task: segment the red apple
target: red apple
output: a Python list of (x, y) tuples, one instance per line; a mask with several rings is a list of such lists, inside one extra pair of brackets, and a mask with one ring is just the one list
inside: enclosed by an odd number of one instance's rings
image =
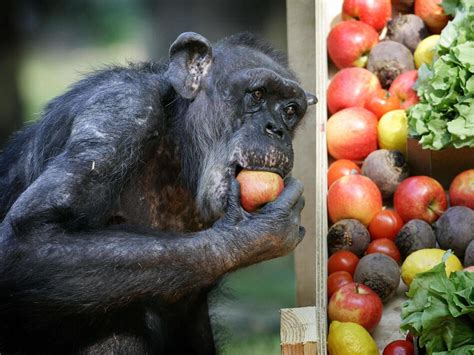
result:
[(357, 161), (361, 161), (372, 152), (377, 149), (377, 118), (372, 112), (360, 107), (351, 107), (340, 111), (331, 116), (327, 122), (326, 129), (327, 143), (329, 154), (336, 159), (345, 159)]
[(330, 32), (328, 36), (327, 43), (328, 54), (336, 66), (341, 69), (347, 67), (365, 67), (370, 50), (378, 43), (379, 39), (378, 33), (370, 26), (361, 22), (352, 20), (350, 21), (344, 21), (336, 25)]
[(380, 191), (373, 181), (362, 175), (348, 175), (340, 178), (333, 183), (329, 189), (327, 201), (328, 213), (331, 220), (334, 223), (342, 219), (354, 218), (358, 220), (367, 227), (376, 214), (382, 210), (382, 197)]
[(328, 108), (330, 113), (333, 114), (340, 110), (350, 107), (364, 107), (366, 101), (373, 95), (375, 91), (380, 90), (381, 86), (377, 76), (366, 69), (353, 67), (351, 68), (344, 68), (334, 75), (328, 87), (327, 94)]
[(353, 282), (345, 285), (335, 291), (331, 297), (328, 304), (328, 316), (331, 321), (336, 320), (342, 322), (354, 322), (364, 327), (370, 332), (377, 326), (381, 319), (383, 310), (383, 305), (379, 296), (367, 286)]
[(450, 204), (453, 206), (465, 206), (474, 209), (474, 169), (469, 169), (457, 175), (453, 180), (450, 185), (449, 192)]
[(432, 178), (427, 176), (413, 176), (402, 181), (395, 192), (394, 197), (394, 207), (405, 223), (413, 219), (421, 219), (429, 223), (435, 222), (447, 208), (447, 199), (443, 188), (439, 182)]
[(412, 70), (401, 74), (393, 81), (389, 89), (389, 93), (393, 96), (397, 97), (400, 101), (402, 109), (406, 109), (415, 104), (419, 102), (419, 98), (416, 92), (413, 87), (416, 82), (418, 75), (418, 70)]
[(278, 174), (266, 171), (260, 171), (242, 170), (238, 175), (236, 179), (240, 183), (241, 195), (241, 200), (242, 206), (246, 211), (251, 212), (256, 210), (263, 205), (276, 199), (283, 189), (284, 185), (283, 179)]
[(449, 21), (450, 17), (445, 13), (443, 8), (439, 5), (443, 0), (415, 0), (414, 11), (415, 15), (419, 16), (423, 20), (433, 34), (439, 34)]
[(329, 166), (327, 174), (327, 178), (328, 188), (332, 185), (332, 183), (341, 177), (346, 175), (359, 174), (361, 173), (361, 169), (357, 164), (350, 160), (345, 159), (341, 159), (335, 161)]
[(384, 28), (387, 22), (391, 18), (392, 12), (391, 0), (343, 0), (342, 17), (344, 20), (351, 19), (359, 20), (373, 27), (375, 30), (380, 31)]
[(379, 119), (386, 113), (390, 111), (396, 110), (401, 108), (401, 103), (398, 97), (389, 93), (387, 90), (382, 89), (376, 92), (375, 92), (373, 96), (368, 99), (365, 105), (365, 108), (372, 112), (376, 115), (377, 119)]

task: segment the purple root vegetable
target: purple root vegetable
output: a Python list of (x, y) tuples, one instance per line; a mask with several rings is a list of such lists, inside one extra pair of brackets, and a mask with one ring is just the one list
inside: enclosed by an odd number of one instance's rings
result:
[(400, 183), (409, 176), (408, 166), (401, 151), (393, 150), (380, 149), (375, 151), (374, 151), (367, 156), (362, 166), (362, 174), (370, 178), (379, 188), (382, 194), (383, 198), (388, 198), (392, 196)]
[(429, 35), (428, 29), (421, 18), (413, 14), (407, 14), (398, 16), (388, 22), (387, 27), (387, 33), (386, 38), (404, 45), (413, 53), (417, 47), (418, 43)]
[(327, 235), (328, 251), (330, 255), (339, 250), (347, 250), (352, 252), (359, 257), (362, 257), (370, 242), (370, 235), (366, 227), (362, 223), (355, 219), (345, 219), (337, 222), (330, 228)]
[(446, 250), (451, 249), (458, 258), (463, 259), (465, 254), (466, 249), (470, 242), (474, 240), (474, 210), (463, 206), (457, 206), (448, 208), (433, 225), (437, 241), (441, 248)]
[(403, 258), (405, 258), (412, 253), (417, 250), (428, 248), (436, 248), (436, 238), (432, 227), (426, 221), (415, 219), (406, 223), (397, 234), (395, 242)]
[(397, 263), (390, 257), (380, 253), (372, 253), (374, 254), (369, 254), (360, 259), (354, 274), (354, 281), (364, 284), (373, 290), (381, 299), (384, 304), (386, 302), (394, 296), (398, 288), (400, 280), (400, 269)]
[(377, 75), (383, 88), (388, 88), (396, 77), (402, 73), (415, 69), (413, 55), (407, 47), (400, 43), (388, 40), (380, 42), (372, 48), (368, 58), (367, 69)]

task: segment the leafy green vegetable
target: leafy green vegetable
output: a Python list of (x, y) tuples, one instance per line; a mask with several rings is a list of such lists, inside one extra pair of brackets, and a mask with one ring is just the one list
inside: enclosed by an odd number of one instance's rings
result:
[(423, 148), (437, 150), (452, 146), (456, 148), (467, 147), (474, 147), (474, 0), (444, 0), (442, 5), (446, 13), (455, 16), (442, 31), (436, 50), (436, 54), (432, 66), (422, 65), (418, 71), (418, 80), (415, 87), (420, 98), (420, 102), (408, 109), (409, 134), (419, 140)]
[(401, 330), (410, 332), (419, 337), (420, 346), (425, 347), (428, 354), (454, 354), (465, 355), (474, 354), (474, 273), (465, 271), (459, 271), (451, 274), (448, 279), (445, 270), (445, 264), (442, 262), (430, 270), (417, 275), (413, 281), (407, 294), (409, 299), (402, 304), (402, 317)]

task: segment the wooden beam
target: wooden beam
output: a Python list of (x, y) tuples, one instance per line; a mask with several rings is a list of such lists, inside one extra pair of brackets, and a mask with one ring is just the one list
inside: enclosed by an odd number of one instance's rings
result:
[(281, 351), (282, 355), (312, 355), (317, 354), (316, 323), (316, 312), (315, 307), (304, 307), (300, 308), (281, 309), (281, 328), (280, 332), (281, 340)]
[[(305, 208), (302, 213), (302, 224), (306, 230), (306, 237), (295, 250), (296, 296), (298, 306), (314, 306), (316, 298), (315, 293), (316, 286), (314, 276), (316, 271), (315, 267), (316, 253), (316, 221), (315, 217), (316, 201), (316, 182), (315, 178), (316, 166), (316, 106), (309, 107), (301, 127), (296, 133), (294, 142), (295, 158), (293, 175), (304, 183)], [(288, 52), (290, 67), (295, 71), (305, 90), (315, 94), (320, 98), (325, 93), (316, 91), (315, 59), (313, 54), (315, 50), (315, 37), (314, 26), (315, 16), (314, 9), (315, 5), (314, 0), (287, 0), (287, 18)]]

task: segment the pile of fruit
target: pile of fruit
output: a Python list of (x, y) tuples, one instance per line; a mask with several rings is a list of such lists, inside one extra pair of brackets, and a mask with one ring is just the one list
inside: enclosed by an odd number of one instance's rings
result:
[[(329, 167), (327, 204), (329, 218), (332, 223), (327, 235), (328, 249), (328, 315), (330, 322), (328, 344), (329, 354), (378, 354), (377, 347), (370, 334), (380, 322), (384, 304), (395, 296), (401, 280), (410, 288), (408, 296), (415, 298), (427, 293), (423, 277), (442, 265), (443, 281), (439, 273), (431, 277), (443, 284), (454, 282), (456, 286), (448, 286), (448, 294), (457, 287), (471, 287), (465, 293), (474, 292), (474, 272), (470, 276), (448, 277), (452, 273), (467, 274), (474, 269), (474, 167), (459, 174), (452, 182), (448, 192), (434, 178), (427, 176), (410, 176), (408, 165), (405, 160), (410, 108), (420, 102), (416, 84), (420, 72), (432, 70), (437, 58), (436, 52), (441, 32), (450, 19), (437, 0), (398, 1), (392, 4), (390, 0), (345, 0), (342, 9), (342, 21), (333, 27), (328, 35), (327, 44), (329, 57), (339, 70), (332, 78), (327, 91), (328, 110), (330, 114), (326, 128), (328, 153), (332, 162)], [(411, 337), (415, 335), (428, 353), (457, 349), (452, 334), (444, 336), (443, 340), (433, 342), (437, 335), (427, 336), (419, 323), (415, 324), (412, 304), (407, 303), (403, 311), (404, 330), (410, 330), (408, 338), (387, 344), (383, 354), (413, 354), (414, 348)], [(457, 312), (449, 305), (459, 323), (472, 330), (473, 335), (453, 334), (456, 339), (463, 339), (462, 352), (474, 343), (474, 324), (464, 324), (469, 313), (474, 320), (474, 296), (470, 298)], [(446, 0), (444, 5), (451, 9), (464, 4), (474, 13), (474, 2), (469, 0)], [(440, 93), (432, 94), (425, 84), (422, 89), (425, 96), (435, 96)], [(440, 90), (450, 83), (439, 82), (435, 85)], [(425, 324), (425, 331), (433, 332), (433, 328)], [(473, 77), (472, 73), (461, 79), (467, 81)], [(417, 309), (418, 316), (424, 311)], [(406, 13), (414, 8), (414, 13)]]

